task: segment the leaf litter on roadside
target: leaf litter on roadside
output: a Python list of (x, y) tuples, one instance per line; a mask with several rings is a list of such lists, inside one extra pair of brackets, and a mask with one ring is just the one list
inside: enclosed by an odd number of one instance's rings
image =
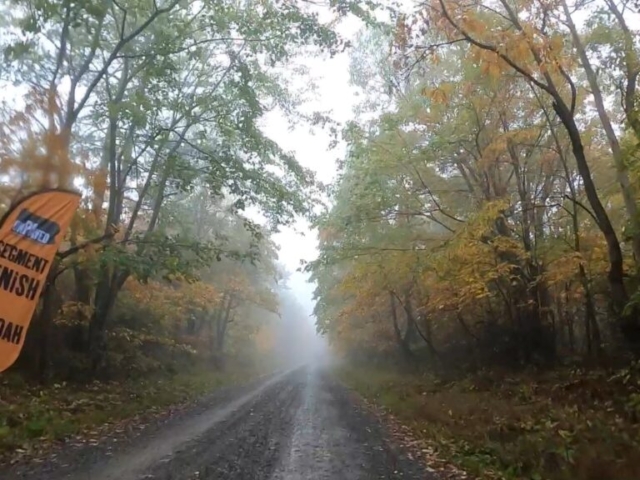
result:
[(357, 394), (351, 393), (354, 402), (362, 404), (366, 409), (378, 419), (395, 442), (406, 450), (406, 454), (410, 459), (417, 460), (424, 464), (427, 470), (437, 476), (439, 480), (475, 480), (471, 476), (439, 457), (433, 445), (430, 445), (426, 440), (416, 438), (410, 427), (403, 424), (393, 415), (382, 407), (378, 406)]

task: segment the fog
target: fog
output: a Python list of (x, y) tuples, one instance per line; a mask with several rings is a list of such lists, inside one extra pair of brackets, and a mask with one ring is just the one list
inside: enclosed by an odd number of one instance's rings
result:
[[(278, 253), (279, 261), (290, 274), (287, 284), (287, 289), (280, 293), (283, 325), (278, 337), (283, 351), (281, 360), (291, 363), (300, 362), (327, 362), (331, 357), (327, 340), (316, 333), (313, 294), (316, 285), (308, 282), (308, 275), (299, 271), (301, 261), (312, 261), (318, 256), (317, 232), (305, 219), (300, 219), (292, 226), (283, 228), (272, 237), (280, 249)], [(307, 57), (301, 62), (309, 74), (297, 79), (298, 86), (306, 88), (311, 84), (315, 85), (315, 90), (307, 95), (308, 101), (300, 109), (308, 114), (315, 111), (328, 112), (333, 120), (342, 124), (352, 119), (354, 108), (359, 100), (357, 89), (350, 84), (349, 52), (345, 51), (330, 57), (325, 54), (315, 57)], [(292, 128), (284, 115), (277, 109), (266, 114), (263, 123), (264, 131), (284, 149), (293, 152), (301, 165), (314, 171), (319, 181), (328, 184), (335, 180), (337, 168), (336, 159), (342, 157), (346, 148), (342, 142), (330, 149), (333, 139), (329, 132), (320, 128), (311, 128), (306, 124), (299, 124)], [(354, 40), (363, 23), (355, 17), (346, 17), (336, 28), (344, 38)], [(319, 8), (321, 17), (329, 15), (325, 8)]]
[(312, 295), (314, 286), (306, 281), (306, 275), (296, 271), (278, 291), (280, 318), (272, 323), (274, 343), (273, 354), (277, 363), (283, 368), (291, 368), (299, 365), (313, 363), (326, 363), (330, 358), (330, 350), (326, 338), (316, 333), (315, 319), (312, 315), (313, 306)]

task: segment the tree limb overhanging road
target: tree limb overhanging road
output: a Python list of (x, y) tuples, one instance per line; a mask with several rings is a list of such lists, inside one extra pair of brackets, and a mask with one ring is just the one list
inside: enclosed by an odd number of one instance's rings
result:
[(36, 467), (32, 464), (15, 468), (0, 475), (3, 479), (94, 480), (131, 480), (146, 479), (165, 480), (262, 479), (285, 480), (390, 479), (394, 478), (435, 480), (422, 467), (386, 440), (382, 426), (352, 400), (348, 391), (322, 366), (303, 366), (292, 370), (276, 374), (244, 386), (226, 389), (203, 404), (161, 425), (151, 425), (135, 438), (71, 451)]

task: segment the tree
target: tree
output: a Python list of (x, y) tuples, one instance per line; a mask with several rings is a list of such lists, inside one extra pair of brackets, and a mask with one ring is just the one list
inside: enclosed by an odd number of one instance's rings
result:
[[(397, 352), (415, 362), (424, 357), (435, 368), (454, 365), (477, 368), (488, 363), (519, 365), (550, 362), (580, 350), (587, 356), (601, 355), (605, 346), (617, 345), (620, 332), (629, 350), (635, 351), (635, 313), (630, 312), (625, 268), (634, 253), (618, 240), (625, 223), (633, 224), (634, 178), (632, 163), (618, 164), (606, 123), (618, 117), (607, 99), (605, 115), (592, 107), (592, 88), (579, 54), (562, 57), (559, 52), (580, 40), (556, 20), (568, 12), (547, 4), (503, 5), (503, 13), (484, 5), (435, 2), (411, 18), (400, 13), (392, 19), (395, 25), (385, 69), (371, 69), (369, 65), (382, 62), (380, 51), (371, 52), (360, 46), (352, 63), (354, 81), (363, 86), (394, 83), (388, 103), (364, 102), (371, 116), (348, 126), (343, 133), (348, 149), (336, 186), (331, 190), (332, 206), (315, 222), (320, 231), (320, 257), (308, 266), (316, 282), (318, 328), (349, 352)], [(618, 68), (608, 71), (625, 85), (624, 61), (614, 60), (618, 54), (581, 45), (593, 66), (606, 53)], [(628, 207), (626, 217), (604, 209), (619, 202)], [(603, 99), (614, 93), (602, 79), (598, 80)], [(622, 182), (620, 193), (607, 188), (616, 178)], [(607, 298), (611, 299), (613, 316), (603, 313)], [(627, 138), (616, 125), (614, 131), (616, 139)], [(618, 293), (609, 296), (604, 284)]]
[[(277, 68), (307, 47), (333, 52), (341, 43), (335, 34), (303, 6), (271, 3), (250, 4), (210, 3), (196, 7), (178, 2), (40, 3), (12, 2), (12, 16), (3, 29), (4, 52), (7, 64), (3, 77), (27, 89), (28, 100), (38, 100), (22, 110), (19, 105), (6, 109), (2, 164), (12, 176), (12, 191), (31, 189), (16, 172), (36, 172), (44, 169), (38, 162), (41, 157), (49, 160), (39, 186), (68, 186), (82, 184), (86, 199), (69, 236), (69, 248), (60, 254), (60, 269), (53, 269), (44, 304), (62, 273), (73, 271), (75, 301), (86, 306), (77, 311), (91, 312), (86, 347), (94, 372), (105, 363), (108, 328), (120, 292), (131, 278), (143, 282), (174, 275), (195, 275), (201, 265), (226, 256), (233, 259), (255, 253), (231, 251), (219, 232), (180, 234), (163, 220), (172, 198), (198, 192), (213, 198), (226, 197), (237, 214), (250, 207), (258, 207), (273, 230), (310, 210), (316, 188), (314, 177), (259, 129), (260, 117), (271, 108), (293, 109), (297, 101)], [(239, 228), (246, 228), (260, 242), (266, 233), (244, 220)], [(56, 309), (42, 309), (40, 323), (49, 325)], [(44, 146), (49, 151), (40, 157), (37, 148)]]
[[(499, 74), (501, 70), (513, 71), (531, 85), (551, 97), (553, 109), (567, 132), (587, 199), (607, 244), (610, 266), (608, 277), (611, 290), (612, 305), (620, 321), (620, 328), (632, 349), (636, 350), (640, 340), (640, 330), (636, 313), (624, 310), (629, 298), (624, 281), (624, 259), (617, 233), (598, 193), (587, 157), (576, 110), (578, 98), (578, 89), (571, 73), (576, 69), (573, 56), (565, 56), (566, 35), (557, 20), (551, 4), (512, 5), (505, 1), (499, 2), (503, 12), (495, 12), (481, 3), (466, 6), (456, 3), (447, 3), (439, 0), (433, 8), (434, 19), (439, 22), (448, 41), (464, 41), (479, 52), (478, 58), (488, 70)], [(604, 101), (596, 78), (571, 16), (571, 11), (565, 1), (562, 5), (564, 15), (588, 81), (593, 91), (596, 107), (609, 141), (632, 226), (638, 222), (636, 204), (621, 153), (609, 117), (604, 109)], [(637, 233), (632, 235), (634, 246), (640, 246), (640, 237)], [(481, 22), (486, 22), (496, 28), (486, 29)], [(523, 20), (520, 10), (527, 12), (527, 21)]]

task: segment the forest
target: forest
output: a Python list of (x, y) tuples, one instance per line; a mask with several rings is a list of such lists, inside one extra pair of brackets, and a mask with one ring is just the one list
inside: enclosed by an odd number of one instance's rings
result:
[[(299, 319), (307, 314), (286, 286), (289, 273), (279, 260), (274, 234), (303, 217), (318, 231), (318, 256), (303, 267), (315, 284), (317, 329), (341, 361), (336, 374), (384, 415), (402, 424), (401, 436), (437, 461), (482, 478), (628, 480), (640, 478), (638, 423), (640, 419), (640, 39), (640, 4), (631, 0), (429, 0), (425, 2), (315, 1), (58, 0), (7, 0), (0, 5), (2, 64), (0, 71), (0, 215), (25, 194), (47, 187), (81, 191), (82, 202), (53, 264), (18, 362), (0, 377), (0, 457), (31, 454), (61, 440), (96, 434), (98, 427), (183, 402), (223, 384), (255, 377), (303, 354)], [(300, 57), (349, 55), (351, 86), (359, 92), (351, 121), (340, 126), (325, 112), (310, 113), (303, 108), (312, 87)], [(264, 115), (277, 109), (290, 123), (331, 130), (338, 157), (335, 183), (326, 185), (264, 132)], [(336, 26), (346, 16), (359, 17), (362, 27), (351, 41), (338, 34)], [(322, 3), (332, 20), (321, 21), (316, 9)]]
[(334, 32), (305, 9), (289, 3), (263, 2), (258, 6), (234, 2), (136, 1), (16, 1), (2, 2), (0, 28), (3, 54), (0, 135), (0, 215), (20, 197), (43, 188), (63, 188), (82, 192), (81, 204), (52, 266), (18, 362), (0, 377), (0, 456), (18, 451), (27, 454), (46, 444), (98, 426), (184, 401), (219, 384), (248, 379), (296, 356), (296, 347), (282, 353), (282, 346), (299, 343), (306, 332), (300, 325), (308, 315), (286, 287), (289, 273), (279, 259), (273, 234), (313, 209), (319, 185), (313, 174), (263, 132), (262, 117), (277, 108), (292, 122), (317, 122), (296, 110), (306, 94), (294, 85), (295, 76), (282, 68), (303, 54), (330, 53), (342, 44)]
[(332, 206), (315, 220), (320, 233), (320, 257), (307, 266), (316, 282), (318, 326), (347, 360), (361, 367), (344, 373), (358, 388), (409, 423), (418, 436), (438, 439), (435, 447), (486, 478), (638, 478), (640, 473), (631, 460), (638, 448), (640, 321), (639, 306), (640, 218), (638, 214), (640, 180), (639, 5), (631, 1), (433, 0), (392, 15), (392, 22), (362, 31), (351, 52), (351, 82), (362, 91), (357, 116), (341, 133), (348, 151), (339, 164), (339, 177), (331, 189)]

